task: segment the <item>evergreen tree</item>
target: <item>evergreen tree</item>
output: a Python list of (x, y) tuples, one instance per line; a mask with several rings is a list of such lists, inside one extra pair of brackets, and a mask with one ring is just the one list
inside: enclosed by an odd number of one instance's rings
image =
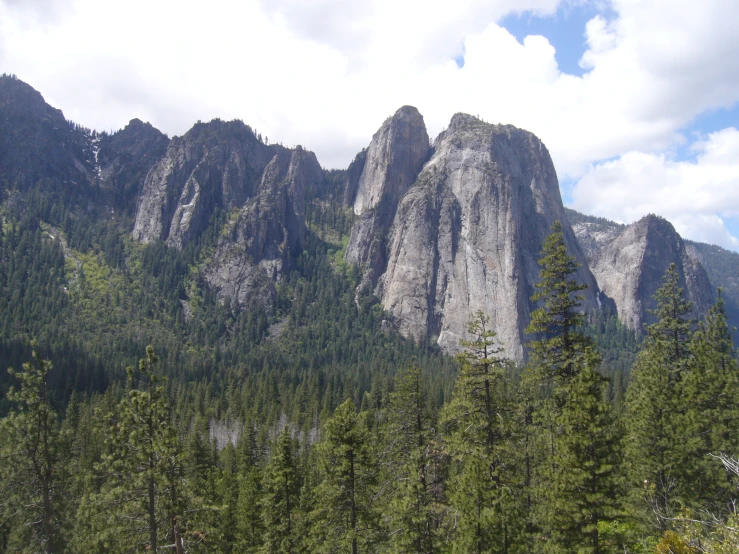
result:
[(261, 510), (264, 530), (262, 551), (266, 554), (272, 553), (291, 554), (299, 551), (296, 520), (299, 514), (300, 498), (299, 500), (300, 483), (295, 444), (287, 425), (274, 445), (270, 458), (270, 462), (265, 466), (263, 481), (264, 493), (261, 499)]
[(262, 482), (262, 456), (258, 445), (256, 429), (252, 421), (248, 419), (237, 444), (238, 484), (237, 517), (237, 551), (255, 551), (262, 543), (263, 527), (260, 506), (263, 493)]
[(221, 474), (217, 447), (208, 441), (208, 428), (205, 422), (197, 417), (185, 442), (182, 459), (184, 482), (183, 496), (188, 499), (187, 512), (187, 520), (188, 534), (194, 538), (190, 550), (211, 551), (217, 548), (222, 550), (223, 542), (223, 511), (222, 499), (218, 489)]
[(319, 444), (319, 462), (323, 480), (315, 489), (315, 507), (312, 513), (311, 542), (310, 551), (320, 553), (349, 552), (356, 554), (373, 550), (378, 538), (378, 526), (376, 508), (374, 504), (374, 488), (377, 471), (367, 428), (355, 410), (354, 403), (349, 399), (340, 405), (325, 424), (323, 441)]
[(443, 462), (436, 433), (428, 409), (420, 368), (414, 365), (396, 377), (395, 391), (391, 394), (388, 408), (384, 457), (384, 468), (385, 481), (390, 487), (388, 511), (385, 515), (388, 522), (391, 551), (409, 553), (427, 553), (438, 552), (440, 548), (442, 515), (443, 515), (441, 481), (443, 477)]
[(654, 312), (658, 322), (648, 326), (645, 344), (632, 371), (632, 381), (627, 392), (625, 421), (627, 436), (626, 451), (635, 513), (641, 521), (651, 520), (662, 532), (667, 528), (669, 519), (675, 516), (680, 505), (679, 487), (687, 486), (681, 475), (687, 468), (681, 468), (686, 437), (681, 427), (685, 408), (681, 398), (682, 380), (687, 369), (690, 355), (691, 323), (688, 317), (692, 306), (684, 300), (676, 267), (671, 263), (664, 277), (664, 284), (656, 293), (657, 308)]
[(13, 405), (9, 414), (0, 421), (0, 545), (3, 551), (34, 552), (61, 552), (64, 548), (65, 471), (60, 456), (61, 439), (57, 416), (52, 406), (47, 379), (52, 367), (51, 361), (41, 359), (34, 342), (31, 362), (24, 363), (20, 372), (9, 369), (9, 373), (21, 382), (20, 391), (11, 386), (6, 396)]
[(532, 300), (540, 302), (540, 307), (532, 313), (530, 326), (526, 331), (536, 337), (530, 343), (531, 363), (526, 380), (537, 385), (541, 395), (535, 415), (541, 433), (538, 438), (541, 450), (535, 485), (538, 505), (536, 511), (540, 533), (535, 548), (543, 552), (560, 553), (578, 552), (598, 554), (601, 550), (598, 527), (600, 521), (614, 515), (615, 494), (613, 474), (616, 460), (616, 446), (611, 429), (610, 407), (603, 401), (605, 381), (597, 371), (600, 358), (589, 339), (581, 332), (586, 319), (581, 307), (584, 297), (577, 293), (588, 288), (572, 278), (579, 265), (567, 251), (561, 224), (556, 220), (542, 248), (540, 281)]
[[(158, 361), (152, 347), (147, 347), (146, 358), (140, 359), (138, 373), (128, 367), (128, 393), (120, 403), (116, 414), (109, 414), (110, 424), (107, 431), (108, 451), (96, 467), (98, 474), (104, 479), (101, 492), (89, 494), (81, 506), (78, 518), (89, 523), (88, 529), (80, 534), (76, 549), (113, 552), (127, 552), (144, 549), (155, 552), (159, 549), (172, 549), (176, 554), (184, 553), (184, 500), (185, 485), (177, 435), (172, 425), (163, 382), (155, 373), (155, 365)], [(194, 537), (195, 543), (201, 537)]]
[(458, 521), (453, 547), (455, 552), (511, 552), (520, 541), (518, 525), (520, 521), (514, 494), (516, 476), (511, 441), (513, 413), (506, 376), (506, 361), (499, 355), (503, 349), (496, 343), (496, 334), (487, 327), (489, 319), (479, 311), (468, 325), (468, 331), (475, 339), (461, 342), (466, 351), (458, 356), (460, 371), (452, 399), (443, 416), (447, 433), (448, 450), (453, 464), (449, 493), (449, 500), (457, 515)]
[(735, 453), (739, 448), (739, 432), (736, 427), (739, 422), (739, 369), (731, 336), (732, 331), (727, 322), (724, 299), (719, 288), (716, 302), (693, 335), (690, 347), (691, 356), (682, 386), (682, 402), (685, 407), (685, 432), (683, 436), (683, 458), (680, 465), (688, 472), (684, 494), (693, 504), (719, 512), (725, 510), (736, 491), (736, 485), (730, 480), (736, 476), (724, 470), (710, 454)]

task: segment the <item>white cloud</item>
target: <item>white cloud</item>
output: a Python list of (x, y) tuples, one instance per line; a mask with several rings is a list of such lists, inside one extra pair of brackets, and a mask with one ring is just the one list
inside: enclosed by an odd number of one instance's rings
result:
[[(659, 159), (685, 140), (681, 130), (704, 110), (733, 106), (739, 99), (739, 33), (735, 33), (735, 0), (703, 0), (698, 4), (684, 0), (614, 0), (582, 30), (586, 51), (580, 63), (587, 71), (582, 77), (563, 73), (557, 65), (554, 48), (544, 36), (528, 36), (522, 44), (496, 23), (509, 13), (529, 11), (548, 16), (560, 8), (593, 0), (368, 0), (364, 2), (281, 0), (210, 1), (98, 0), (0, 0), (0, 68), (27, 81), (70, 118), (95, 129), (118, 129), (134, 116), (147, 120), (170, 134), (182, 134), (198, 119), (239, 117), (274, 140), (290, 145), (301, 144), (315, 151), (325, 167), (345, 167), (386, 117), (403, 104), (417, 105), (434, 137), (458, 110), (479, 115), (488, 121), (516, 124), (538, 134), (550, 149), (560, 178), (579, 179), (596, 163), (616, 158), (637, 163), (640, 151), (647, 159)], [(458, 68), (453, 58), (465, 52), (465, 67)]]
[(572, 193), (574, 209), (624, 222), (633, 222), (649, 212), (659, 214), (671, 221), (682, 236), (695, 240), (718, 244), (735, 250), (739, 250), (739, 241), (729, 233), (722, 218), (732, 218), (739, 215), (739, 130), (728, 127), (690, 145), (696, 156), (692, 161), (676, 161), (663, 154), (647, 154), (640, 152), (629, 152), (615, 160), (594, 165), (576, 185)]

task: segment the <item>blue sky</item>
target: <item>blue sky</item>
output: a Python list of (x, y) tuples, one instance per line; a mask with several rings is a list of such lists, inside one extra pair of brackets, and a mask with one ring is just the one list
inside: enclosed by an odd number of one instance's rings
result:
[(137, 116), (172, 136), (184, 134), (196, 120), (241, 118), (274, 141), (313, 149), (324, 167), (346, 167), (357, 152), (366, 146), (384, 119), (404, 104), (414, 105), (422, 112), (431, 138), (441, 131), (457, 111), (479, 115), (487, 121), (513, 124), (532, 131), (544, 141), (552, 156), (566, 203), (583, 212), (630, 223), (651, 212), (667, 217), (683, 236), (739, 250), (739, 63), (739, 35), (736, 31), (736, 0), (505, 0), (367, 0), (363, 2), (284, 0), (212, 0), (206, 8), (193, 0), (67, 0), (41, 3), (0, 0), (0, 70), (16, 74), (33, 86), (69, 118), (94, 129), (118, 129)]
[(547, 38), (556, 50), (556, 59), (561, 71), (575, 75), (581, 76), (586, 72), (579, 64), (580, 59), (586, 50), (585, 26), (588, 21), (600, 13), (598, 9), (592, 4), (583, 4), (574, 6), (560, 5), (554, 14), (543, 16), (528, 11), (521, 13), (512, 13), (502, 19), (499, 24), (510, 32), (522, 44), (525, 37), (531, 35), (541, 35)]

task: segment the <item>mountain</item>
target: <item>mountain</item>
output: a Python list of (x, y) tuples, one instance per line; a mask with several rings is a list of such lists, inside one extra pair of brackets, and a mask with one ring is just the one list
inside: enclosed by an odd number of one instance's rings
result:
[[(525, 329), (535, 305), (530, 299), (539, 276), (538, 254), (554, 220), (562, 220), (568, 249), (582, 265), (577, 278), (588, 286), (584, 307), (587, 311), (615, 299), (622, 320), (637, 329), (648, 317), (649, 299), (668, 259), (678, 262), (689, 293), (701, 311), (711, 300), (705, 272), (723, 254), (699, 245), (685, 245), (667, 222), (653, 218), (631, 228), (565, 211), (548, 149), (530, 132), (505, 125), (493, 125), (460, 113), (432, 143), (419, 110), (405, 105), (388, 118), (346, 170), (324, 171), (310, 150), (265, 144), (245, 122), (216, 120), (195, 124), (185, 135), (170, 139), (148, 123), (135, 119), (116, 133), (99, 133), (68, 121), (31, 86), (6, 75), (0, 79), (0, 168), (3, 221), (11, 221), (20, 235), (8, 234), (6, 269), (18, 283), (20, 267), (47, 267), (33, 257), (34, 247), (52, 249), (54, 285), (65, 293), (51, 296), (50, 320), (30, 321), (24, 311), (8, 315), (7, 341), (44, 332), (61, 337), (64, 319), (81, 344), (95, 344), (103, 330), (129, 353), (156, 335), (171, 348), (182, 338), (202, 365), (204, 352), (229, 352), (230, 360), (247, 360), (255, 344), (287, 336), (284, 325), (306, 325), (304, 313), (318, 289), (351, 290), (357, 317), (368, 317), (367, 327), (454, 352), (466, 335), (466, 323), (478, 309), (487, 315), (508, 355), (520, 361), (525, 357)], [(634, 270), (633, 283), (619, 293), (613, 274)], [(22, 265), (10, 258), (31, 255)], [(101, 360), (113, 352), (101, 347)], [(339, 300), (328, 296), (324, 308)], [(735, 294), (727, 282), (727, 300)], [(640, 249), (632, 260), (624, 254)], [(238, 332), (250, 335), (245, 343)]]
[(244, 122), (214, 120), (208, 123), (198, 123), (183, 136), (172, 140), (163, 156), (147, 175), (139, 201), (132, 236), (143, 244), (162, 239), (170, 247), (179, 249), (202, 234), (218, 210), (229, 214), (214, 254), (204, 270), (205, 279), (223, 301), (244, 306), (252, 300), (268, 310), (275, 298), (274, 285), (288, 268), (290, 259), (300, 253), (305, 237), (305, 187), (324, 181), (323, 172), (314, 154), (299, 147), (291, 150), (278, 145), (265, 145)]
[(695, 318), (702, 317), (713, 302), (713, 286), (706, 270), (697, 256), (690, 254), (690, 249), (667, 220), (651, 214), (627, 226), (619, 224), (600, 218), (585, 216), (571, 210), (566, 210), (578, 240), (587, 254), (588, 262), (601, 290), (615, 302), (619, 318), (629, 329), (642, 331), (645, 325), (656, 321), (651, 311), (657, 308), (653, 296), (662, 283), (664, 274), (670, 264), (675, 264), (688, 300), (693, 303)]
[[(413, 343), (387, 328), (387, 315), (372, 295), (357, 294), (360, 272), (342, 260), (355, 215), (343, 202), (349, 171), (323, 171), (314, 154), (305, 149), (264, 144), (242, 121), (197, 123), (186, 135), (169, 139), (149, 124), (135, 119), (116, 133), (99, 133), (69, 122), (33, 88), (10, 76), (1, 76), (0, 177), (0, 325), (0, 358), (5, 366), (19, 367), (31, 357), (30, 341), (37, 338), (41, 354), (55, 362), (48, 382), (61, 408), (74, 392), (91, 395), (104, 392), (111, 383), (125, 380), (125, 367), (134, 366), (150, 344), (160, 357), (160, 369), (186, 398), (219, 398), (227, 388), (231, 398), (207, 418), (245, 410), (275, 424), (285, 414), (311, 429), (317, 416), (353, 396), (359, 402), (375, 390), (380, 399), (396, 370), (418, 362), (429, 371), (429, 394), (437, 405), (449, 394), (455, 364), (434, 345)], [(0, 367), (0, 417), (8, 412), (7, 392), (14, 378)]]
[(726, 304), (727, 316), (732, 326), (739, 327), (739, 254), (715, 245), (686, 240), (685, 245), (689, 256), (704, 266), (714, 288), (721, 288)]
[(465, 114), (456, 114), (428, 152), (423, 120), (414, 108), (404, 107), (382, 125), (366, 151), (365, 169), (360, 178), (353, 210), (360, 216), (352, 231), (345, 259), (360, 264), (372, 277), (370, 283), (390, 315), (400, 333), (418, 340), (431, 339), (448, 351), (458, 350), (460, 339), (467, 338), (466, 326), (471, 316), (479, 310), (488, 316), (508, 356), (521, 360), (524, 356), (525, 329), (534, 306), (530, 299), (539, 275), (538, 258), (543, 241), (555, 220), (563, 221), (566, 243), (582, 265), (577, 277), (588, 286), (585, 309), (596, 307), (597, 286), (574, 235), (565, 219), (556, 174), (547, 149), (533, 134), (510, 126), (492, 125)]
[(65, 119), (62, 111), (47, 105), (40, 93), (21, 80), (4, 74), (0, 79), (0, 180), (6, 189), (10, 187), (25, 193), (40, 180), (52, 180), (72, 191), (87, 185), (89, 180), (94, 174), (94, 158), (89, 131)]
[(134, 200), (141, 194), (146, 176), (154, 165), (165, 155), (170, 139), (149, 123), (134, 118), (122, 129), (112, 134), (97, 134), (92, 141), (98, 178), (103, 185), (113, 190), (115, 194), (114, 206), (125, 208), (127, 212), (133, 212), (136, 207)]
[(429, 139), (422, 116), (415, 107), (403, 106), (391, 117), (387, 119), (373, 137), (369, 147), (357, 156), (348, 171), (347, 189), (344, 196), (358, 218), (352, 230), (346, 253), (346, 261), (357, 264), (364, 270), (363, 285), (374, 288), (387, 266), (387, 251), (386, 238), (401, 199), (412, 185), (430, 154)]

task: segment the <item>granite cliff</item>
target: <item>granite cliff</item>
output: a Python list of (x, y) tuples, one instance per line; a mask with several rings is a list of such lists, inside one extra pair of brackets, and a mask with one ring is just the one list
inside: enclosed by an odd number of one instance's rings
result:
[[(423, 133), (408, 133), (417, 141), (402, 148), (391, 141), (381, 141), (393, 118), (378, 131), (367, 153), (367, 164), (376, 150), (414, 152), (403, 165), (404, 171), (385, 171), (380, 179), (360, 179), (359, 188), (371, 182), (368, 193), (356, 197), (354, 207), (360, 218), (352, 231), (346, 258), (363, 266), (376, 282), (375, 291), (402, 334), (415, 339), (431, 338), (449, 352), (458, 349), (460, 339), (467, 337), (466, 324), (478, 309), (488, 316), (508, 356), (521, 360), (524, 356), (525, 329), (533, 306), (530, 299), (541, 270), (537, 262), (542, 244), (555, 220), (562, 220), (568, 247), (582, 265), (577, 278), (589, 285), (584, 309), (597, 306), (597, 286), (587, 267), (586, 260), (565, 217), (554, 166), (544, 145), (532, 134), (511, 126), (491, 125), (469, 115), (456, 114), (446, 130), (435, 140), (430, 157), (415, 178), (408, 179), (414, 165), (424, 160)], [(387, 203), (385, 211), (377, 211), (383, 200)], [(399, 112), (418, 113), (406, 107)], [(386, 223), (392, 213), (392, 224)]]
[(261, 180), (253, 195), (225, 225), (211, 263), (204, 270), (205, 279), (221, 298), (241, 306), (254, 302), (269, 311), (275, 298), (275, 284), (289, 267), (291, 259), (302, 250), (305, 237), (305, 191), (308, 186), (323, 180), (323, 172), (313, 153), (298, 147), (292, 151), (280, 147), (263, 172)]
[(222, 300), (243, 305), (249, 300), (268, 308), (274, 296), (274, 284), (288, 267), (290, 258), (300, 252), (304, 241), (305, 189), (309, 184), (323, 181), (323, 172), (314, 154), (299, 147), (292, 149), (263, 143), (248, 126), (239, 121), (214, 120), (208, 123), (198, 123), (183, 136), (171, 141), (164, 156), (146, 176), (138, 206), (133, 232), (134, 239), (144, 243), (162, 239), (170, 247), (181, 249), (207, 227), (217, 209), (229, 214), (216, 250), (208, 264), (202, 268), (205, 281), (216, 290)]
[(348, 171), (348, 182), (345, 197), (346, 204), (351, 204), (358, 218), (352, 230), (346, 253), (346, 260), (359, 265), (364, 269), (363, 284), (372, 289), (386, 268), (386, 237), (395, 216), (400, 200), (412, 185), (429, 155), (429, 139), (422, 116), (415, 107), (403, 106), (391, 117), (387, 119), (373, 137), (369, 147), (357, 156)]
[(652, 296), (662, 284), (664, 274), (671, 263), (675, 264), (688, 300), (693, 303), (695, 317), (703, 316), (713, 301), (712, 285), (705, 269), (698, 258), (690, 255), (682, 239), (671, 224), (663, 218), (651, 214), (628, 226), (619, 225), (611, 222), (581, 220), (572, 227), (588, 254), (588, 262), (601, 290), (614, 300), (620, 321), (631, 329), (643, 331), (645, 325), (654, 322), (654, 316), (649, 312), (657, 306)]

